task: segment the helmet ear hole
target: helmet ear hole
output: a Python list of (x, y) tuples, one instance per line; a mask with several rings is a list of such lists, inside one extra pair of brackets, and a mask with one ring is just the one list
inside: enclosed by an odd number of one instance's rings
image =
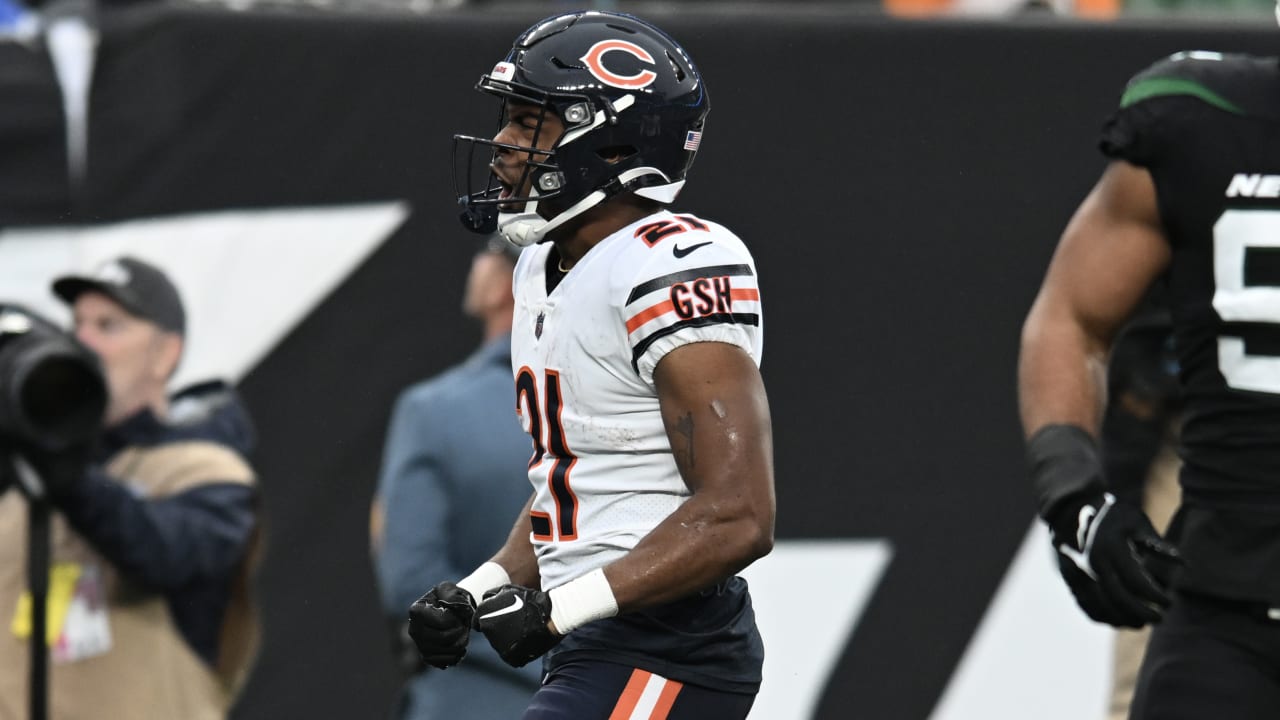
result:
[(629, 145), (613, 145), (600, 148), (595, 151), (597, 156), (608, 163), (617, 164), (635, 155), (639, 152), (636, 147)]

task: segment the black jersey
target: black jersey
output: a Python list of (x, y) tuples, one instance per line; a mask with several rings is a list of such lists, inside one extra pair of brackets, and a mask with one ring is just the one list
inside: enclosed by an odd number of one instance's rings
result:
[(1171, 531), (1189, 561), (1185, 581), (1198, 590), (1280, 602), (1280, 60), (1194, 51), (1170, 56), (1132, 78), (1117, 110), (1105, 127), (1101, 144), (1104, 154), (1147, 168), (1155, 182), (1161, 220), (1173, 254), (1166, 281), (1185, 409), (1182, 437), (1184, 508)]

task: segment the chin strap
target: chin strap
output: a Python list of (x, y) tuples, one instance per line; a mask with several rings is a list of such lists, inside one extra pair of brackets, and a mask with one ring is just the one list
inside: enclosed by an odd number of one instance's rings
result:
[(520, 247), (527, 247), (546, 240), (549, 232), (600, 203), (608, 196), (602, 191), (597, 190), (591, 193), (575, 204), (550, 220), (545, 219), (537, 214), (537, 200), (527, 202), (523, 213), (498, 213), (498, 232), (509, 242)]
[(498, 215), (498, 232), (506, 241), (518, 247), (526, 247), (536, 244), (545, 232), (544, 227), (547, 222), (534, 212), (514, 213), (500, 213)]
[[(667, 181), (666, 175), (653, 167), (638, 167), (621, 173), (610, 185), (616, 189), (611, 193), (601, 190), (596, 190), (550, 220), (543, 219), (537, 212), (537, 197), (535, 189), (532, 200), (526, 202), (524, 211), (517, 213), (498, 213), (498, 231), (508, 242), (520, 247), (527, 247), (546, 240), (549, 232), (599, 204), (607, 198), (641, 177), (656, 175)], [(673, 201), (686, 181), (681, 180), (637, 189), (632, 191), (637, 195), (668, 204)]]

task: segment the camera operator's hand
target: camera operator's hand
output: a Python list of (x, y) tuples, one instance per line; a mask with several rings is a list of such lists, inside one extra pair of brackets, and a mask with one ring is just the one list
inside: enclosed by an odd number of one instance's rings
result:
[(76, 444), (59, 451), (51, 451), (33, 448), (22, 448), (18, 452), (34, 469), (43, 483), (47, 497), (55, 504), (71, 495), (76, 487), (83, 483), (88, 474), (91, 451), (89, 444)]
[(10, 487), (16, 483), (14, 464), (14, 456), (12, 450), (2, 442), (0, 442), (0, 495), (3, 495)]

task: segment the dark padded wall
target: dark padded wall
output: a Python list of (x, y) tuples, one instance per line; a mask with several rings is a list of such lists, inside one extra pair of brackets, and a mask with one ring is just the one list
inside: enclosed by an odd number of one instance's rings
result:
[[(1276, 29), (1229, 26), (1172, 29), (1151, 25), (1101, 26), (1068, 22), (914, 23), (820, 14), (742, 16), (650, 15), (688, 48), (708, 79), (712, 108), (703, 150), (679, 208), (728, 224), (753, 247), (761, 272), (768, 341), (763, 365), (775, 420), (780, 538), (885, 537), (896, 553), (826, 692), (819, 716), (923, 720), (939, 697), (1034, 515), (1022, 472), (1013, 380), (1019, 328), (1060, 229), (1104, 165), (1094, 148), (1096, 132), (1130, 75), (1170, 51), (1193, 48), (1265, 52), (1280, 41)], [(23, 120), (0, 119), (0, 148), (23, 147), (27, 162), (0, 163), (0, 223), (92, 222), (215, 208), (315, 204), (406, 198), (416, 210), (408, 223), (284, 341), (241, 385), (262, 430), (259, 454), (271, 535), (261, 586), (267, 637), (257, 670), (236, 718), (381, 718), (394, 688), (367, 555), (367, 517), (387, 414), (397, 389), (462, 357), (479, 336), (455, 311), (472, 244), (454, 221), (449, 165), (452, 132), (489, 133), (495, 108), (469, 88), (535, 16), (496, 19), (477, 13), (414, 18), (327, 17), (136, 9), (108, 16), (95, 87), (89, 184), (72, 200), (60, 175), (59, 111), (46, 64), (30, 53), (11, 65), (0, 47), (0, 105), (21, 102)]]

